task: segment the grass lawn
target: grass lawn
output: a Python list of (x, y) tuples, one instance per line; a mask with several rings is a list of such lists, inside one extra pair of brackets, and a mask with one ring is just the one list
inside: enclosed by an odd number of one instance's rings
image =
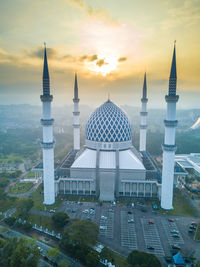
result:
[(99, 202), (98, 198), (95, 196), (84, 196), (72, 195), (68, 196), (66, 195), (62, 195), (61, 198), (68, 201), (73, 201), (88, 202)]
[(191, 204), (188, 199), (187, 199), (182, 195), (180, 190), (178, 189), (174, 189), (174, 193), (173, 206), (174, 209), (171, 211), (164, 211), (160, 209), (159, 211), (164, 214), (175, 215), (190, 216), (197, 217), (198, 215), (197, 211), (196, 210)]
[(32, 171), (30, 172), (24, 177), (29, 178), (34, 178), (35, 177), (35, 173)]
[(18, 183), (17, 183), (9, 188), (9, 193), (14, 194), (19, 194), (24, 193), (28, 191), (32, 188), (34, 184), (30, 182), (26, 183), (22, 183), (24, 182), (20, 183), (20, 182)]
[[(32, 200), (33, 198), (34, 204), (33, 208), (40, 211), (44, 211), (45, 209), (45, 207), (43, 203), (44, 199), (43, 191), (43, 187), (42, 184), (40, 184), (36, 191), (34, 191), (31, 195)], [(46, 211), (49, 211), (51, 209), (55, 209), (61, 205), (62, 201), (60, 196), (59, 195), (56, 199), (56, 203), (52, 205), (46, 206)]]

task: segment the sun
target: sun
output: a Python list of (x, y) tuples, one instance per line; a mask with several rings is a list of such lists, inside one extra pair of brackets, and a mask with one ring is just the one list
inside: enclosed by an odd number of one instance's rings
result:
[(118, 62), (118, 58), (117, 56), (113, 56), (105, 55), (98, 54), (97, 59), (91, 62), (87, 62), (86, 65), (87, 69), (98, 74), (100, 74), (103, 76), (105, 76), (109, 74), (113, 71), (117, 69)]

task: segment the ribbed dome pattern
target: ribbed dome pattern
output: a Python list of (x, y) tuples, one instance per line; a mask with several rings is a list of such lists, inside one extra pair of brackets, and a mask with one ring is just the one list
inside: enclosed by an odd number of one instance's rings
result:
[(119, 107), (109, 100), (106, 102), (94, 111), (91, 115), (86, 125), (86, 139), (91, 141), (102, 142), (122, 142), (131, 141), (132, 137), (132, 133), (130, 124), (126, 114), (122, 111)]

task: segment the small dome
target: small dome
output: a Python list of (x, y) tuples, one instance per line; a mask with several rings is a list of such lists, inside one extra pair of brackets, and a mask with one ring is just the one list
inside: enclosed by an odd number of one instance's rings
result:
[(88, 142), (87, 141), (109, 143), (127, 142), (132, 140), (132, 133), (130, 123), (127, 117), (127, 116), (119, 107), (109, 100), (106, 102), (94, 111), (91, 115), (86, 125), (86, 144)]

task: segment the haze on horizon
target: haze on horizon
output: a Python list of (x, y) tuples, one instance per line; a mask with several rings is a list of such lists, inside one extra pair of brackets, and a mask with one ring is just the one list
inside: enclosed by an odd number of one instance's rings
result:
[(74, 72), (78, 71), (79, 93), (81, 104), (93, 106), (99, 105), (106, 100), (109, 93), (113, 101), (120, 105), (139, 106), (144, 72), (147, 71), (148, 106), (152, 108), (160, 108), (165, 107), (164, 97), (168, 89), (168, 80), (174, 40), (177, 40), (178, 93), (181, 97), (177, 108), (195, 108), (199, 107), (200, 92), (199, 88), (200, 78), (200, 52), (199, 48), (200, 38), (199, 30), (200, 24), (200, 0), (183, 0), (166, 1), (154, 0), (150, 1), (140, 0), (108, 0), (46, 0), (42, 1), (10, 0), (0, 2), (0, 104), (19, 104), (24, 103), (40, 105), (40, 96), (42, 89), (43, 43), (47, 42), (49, 67), (51, 80), (51, 92), (54, 96), (53, 106), (71, 105), (73, 96)]

